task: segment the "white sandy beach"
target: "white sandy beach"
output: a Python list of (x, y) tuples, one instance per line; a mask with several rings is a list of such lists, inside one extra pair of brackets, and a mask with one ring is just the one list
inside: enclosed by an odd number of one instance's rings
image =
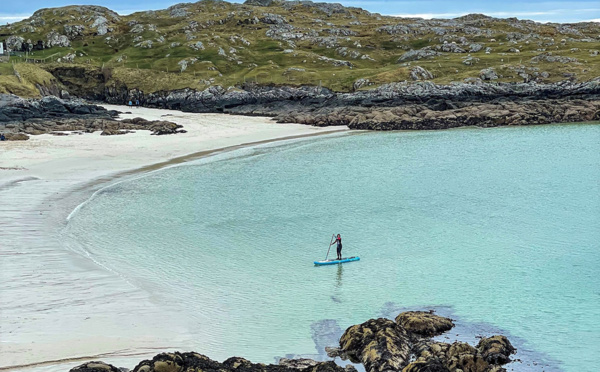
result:
[(190, 338), (183, 320), (163, 307), (156, 306), (148, 294), (133, 286), (117, 275), (95, 264), (89, 259), (69, 250), (61, 243), (59, 234), (70, 212), (96, 190), (134, 172), (148, 170), (181, 161), (209, 151), (265, 141), (347, 130), (343, 127), (319, 128), (293, 124), (277, 124), (268, 118), (186, 113), (175, 111), (105, 105), (109, 109), (134, 112), (121, 118), (142, 117), (151, 120), (169, 120), (183, 125), (187, 133), (167, 136), (153, 136), (147, 131), (115, 136), (102, 136), (98, 133), (62, 136), (43, 135), (31, 137), (27, 142), (0, 142), (0, 370), (38, 370), (67, 371), (71, 365), (99, 359), (132, 369), (135, 362), (168, 349), (185, 349)]

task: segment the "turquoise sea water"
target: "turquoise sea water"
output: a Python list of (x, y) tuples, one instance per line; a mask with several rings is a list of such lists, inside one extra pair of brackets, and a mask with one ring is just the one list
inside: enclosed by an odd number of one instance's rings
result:
[[(274, 357), (290, 354), (320, 354), (347, 326), (380, 316), (395, 316), (402, 308), (435, 309), (456, 319), (461, 331), (479, 335), (502, 331), (517, 345), (522, 362), (510, 365), (515, 370), (595, 371), (600, 334), (600, 125), (554, 125), (530, 127), (389, 133), (359, 133), (246, 149), (167, 169), (102, 190), (70, 219), (65, 233), (70, 246), (86, 251), (96, 260), (152, 294), (158, 305), (168, 306), (173, 315), (185, 320), (197, 341), (189, 347), (219, 360), (233, 355), (246, 357), (256, 362), (272, 362)], [(340, 266), (314, 267), (312, 261), (325, 258), (331, 233), (342, 233), (345, 255), (360, 255), (361, 261)]]

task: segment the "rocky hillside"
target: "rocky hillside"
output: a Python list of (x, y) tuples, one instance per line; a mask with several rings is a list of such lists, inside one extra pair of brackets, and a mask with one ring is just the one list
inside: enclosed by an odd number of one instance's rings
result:
[[(242, 4), (233, 4), (221, 1), (205, 0), (195, 3), (179, 4), (164, 10), (140, 12), (125, 16), (99, 6), (74, 6), (39, 10), (26, 20), (0, 27), (0, 38), (10, 50), (21, 53), (21, 57), (12, 57), (13, 62), (33, 60), (56, 76), (62, 84), (92, 89), (96, 78), (113, 85), (141, 89), (147, 93), (188, 88), (200, 91), (212, 86), (237, 86), (251, 82), (261, 85), (322, 86), (337, 91), (362, 90), (388, 83), (426, 80), (441, 84), (456, 82), (554, 82), (568, 79), (586, 82), (600, 75), (600, 23), (544, 24), (514, 18), (500, 19), (474, 14), (452, 19), (425, 20), (390, 17), (336, 4), (305, 1), (249, 0)], [(0, 63), (0, 75), (13, 76), (10, 65)], [(14, 92), (14, 86), (7, 87), (6, 79), (0, 79), (0, 92)]]

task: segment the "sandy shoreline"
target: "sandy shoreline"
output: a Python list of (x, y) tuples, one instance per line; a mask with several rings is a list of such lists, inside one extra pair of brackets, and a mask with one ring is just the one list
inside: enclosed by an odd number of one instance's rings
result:
[[(276, 124), (268, 118), (186, 113), (154, 109), (135, 108), (121, 118), (142, 117), (151, 120), (161, 119), (181, 123), (189, 133), (167, 136), (151, 136), (147, 130), (120, 136), (102, 136), (98, 133), (63, 136), (40, 135), (23, 142), (3, 142), (0, 146), (0, 239), (3, 243), (0, 254), (0, 370), (24, 370), (65, 371), (83, 361), (101, 358), (131, 368), (133, 362), (164, 350), (185, 348), (192, 336), (187, 332), (185, 324), (163, 307), (156, 306), (148, 294), (131, 285), (117, 275), (96, 265), (90, 260), (63, 247), (59, 234), (70, 212), (99, 188), (135, 173), (143, 172), (201, 157), (221, 149), (234, 149), (241, 145), (343, 131), (345, 127), (318, 128), (294, 124)], [(130, 111), (128, 107), (107, 105), (108, 110)]]

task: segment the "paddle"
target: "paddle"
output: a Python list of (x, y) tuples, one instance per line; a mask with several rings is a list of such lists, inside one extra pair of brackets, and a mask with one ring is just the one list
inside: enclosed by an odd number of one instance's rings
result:
[(328, 251), (326, 256), (326, 260), (327, 260), (331, 245), (332, 245), (334, 237), (335, 237), (335, 234), (332, 234), (332, 239), (331, 237), (329, 248), (328, 246)]

